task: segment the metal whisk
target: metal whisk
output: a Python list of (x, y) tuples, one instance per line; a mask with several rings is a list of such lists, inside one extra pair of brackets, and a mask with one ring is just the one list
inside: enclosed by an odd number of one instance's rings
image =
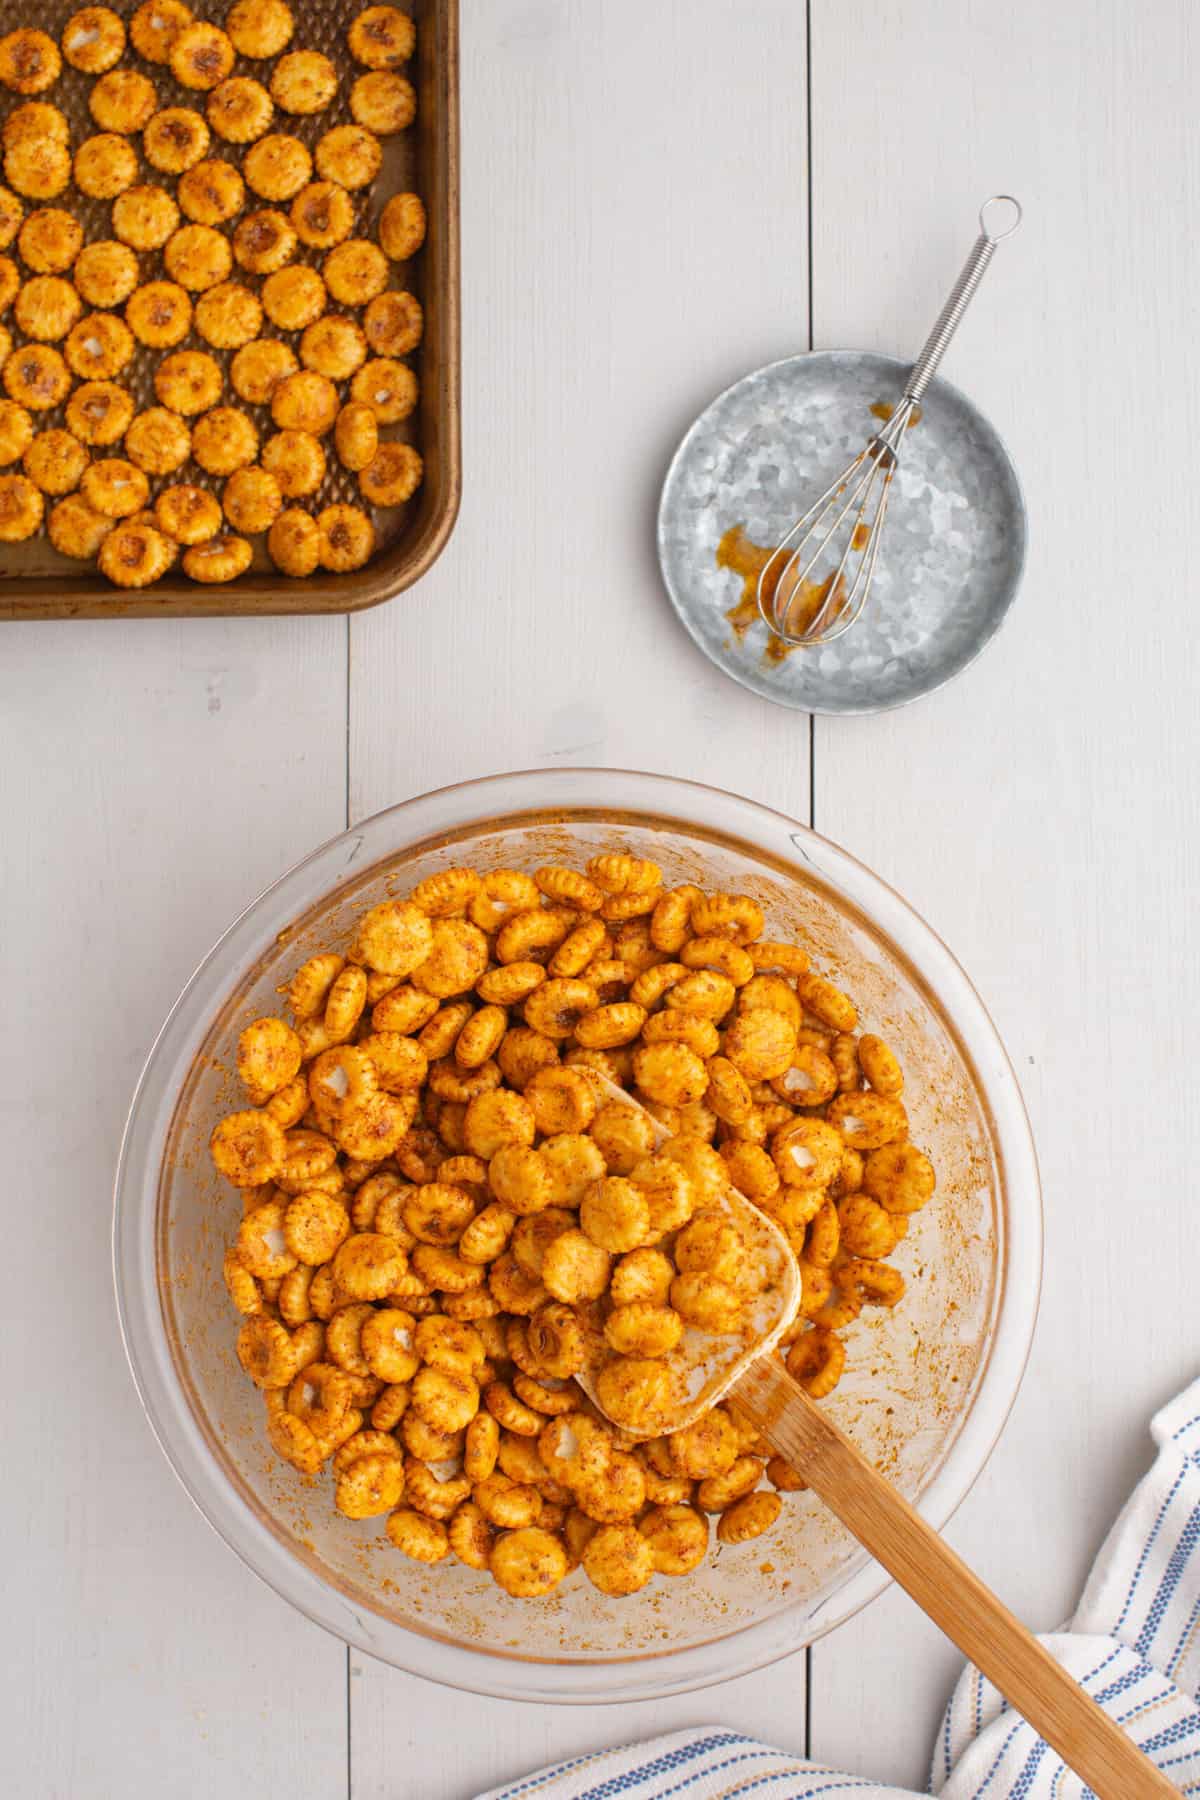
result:
[(1011, 234), (1021, 221), (1021, 207), (1011, 196), (999, 195), (986, 200), (979, 213), (980, 233), (910, 375), (903, 395), (883, 427), (794, 525), (772, 552), (757, 577), (758, 608), (766, 624), (788, 644), (809, 647), (829, 643), (850, 629), (861, 615), (872, 585), (891, 487), (906, 431), (980, 282), (999, 241)]

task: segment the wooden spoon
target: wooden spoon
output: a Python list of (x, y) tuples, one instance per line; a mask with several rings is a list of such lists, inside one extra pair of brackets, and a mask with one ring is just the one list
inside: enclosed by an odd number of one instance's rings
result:
[[(871, 1464), (788, 1373), (774, 1350), (800, 1304), (800, 1286), (795, 1258), (777, 1225), (732, 1187), (719, 1203), (757, 1256), (769, 1256), (773, 1315), (757, 1319), (751, 1341), (731, 1340), (723, 1362), (712, 1338), (700, 1345), (699, 1377), (669, 1419), (655, 1420), (657, 1431), (679, 1430), (722, 1397), (730, 1401), (804, 1478), (842, 1523), (1102, 1800), (1165, 1800), (1179, 1791)], [(644, 1111), (625, 1091), (599, 1077), (610, 1099)], [(600, 1410), (592, 1373), (578, 1379)], [(657, 1143), (669, 1134), (654, 1120)]]

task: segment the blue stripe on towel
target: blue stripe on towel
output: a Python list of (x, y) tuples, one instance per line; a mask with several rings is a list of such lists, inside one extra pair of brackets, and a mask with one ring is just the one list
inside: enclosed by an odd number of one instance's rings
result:
[[(1188, 1472), (1186, 1468), (1180, 1470), (1171, 1488), (1163, 1501), (1156, 1521), (1138, 1559), (1124, 1605), (1114, 1627), (1114, 1636), (1126, 1621), (1139, 1582), (1170, 1506)], [(1200, 1414), (1196, 1414), (1174, 1433), (1171, 1441), (1176, 1444), (1182, 1435), (1200, 1422)]]
[(1200, 1539), (1200, 1504), (1191, 1512), (1170, 1556), (1167, 1567), (1136, 1642), (1136, 1647), (1141, 1654), (1146, 1655), (1171, 1599), (1175, 1593), (1191, 1555)]
[[(693, 1760), (707, 1748), (714, 1747), (711, 1743), (683, 1746), (641, 1767), (610, 1778), (598, 1785), (581, 1791), (578, 1800), (611, 1800), (612, 1796), (632, 1793), (659, 1774), (669, 1773)], [(701, 1778), (744, 1762), (771, 1757), (778, 1761), (781, 1753), (769, 1748), (754, 1746), (752, 1740), (736, 1737), (731, 1741), (753, 1745), (750, 1749), (690, 1774), (682, 1781), (668, 1787), (655, 1789), (658, 1800), (668, 1800), (669, 1796), (681, 1793)]]
[[(645, 1775), (664, 1773), (714, 1749), (723, 1748), (739, 1743), (753, 1742), (742, 1734), (731, 1732), (715, 1732), (700, 1739), (684, 1744), (656, 1759), (638, 1772), (640, 1780)], [(499, 1791), (495, 1800), (513, 1800), (537, 1787), (611, 1753), (599, 1752), (577, 1758), (544, 1770), (522, 1782)], [(586, 1793), (619, 1792), (626, 1790), (603, 1787)], [(580, 1800), (585, 1800), (581, 1790)]]

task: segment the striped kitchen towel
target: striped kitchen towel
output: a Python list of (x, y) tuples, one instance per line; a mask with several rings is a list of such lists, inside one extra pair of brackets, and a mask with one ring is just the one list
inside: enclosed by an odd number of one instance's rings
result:
[[(1200, 1793), (1200, 1400), (1199, 1380), (1157, 1414), (1151, 1425), (1159, 1456), (1109, 1533), (1070, 1625), (1041, 1640), (1184, 1793)], [(917, 1800), (914, 1794), (794, 1758), (757, 1741), (720, 1729), (697, 1729), (570, 1760), (479, 1796), (479, 1800), (691, 1800), (813, 1800), (847, 1794), (855, 1800)], [(948, 1800), (1075, 1800), (1091, 1793), (979, 1673), (969, 1666), (958, 1683), (934, 1748), (929, 1792)]]

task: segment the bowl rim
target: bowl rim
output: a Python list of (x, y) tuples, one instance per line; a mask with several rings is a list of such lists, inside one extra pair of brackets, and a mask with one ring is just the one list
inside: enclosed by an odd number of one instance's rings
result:
[[(545, 1703), (613, 1702), (686, 1692), (759, 1669), (823, 1636), (881, 1594), (891, 1579), (868, 1557), (812, 1608), (791, 1607), (702, 1645), (615, 1660), (523, 1661), (421, 1633), (363, 1608), (291, 1553), (240, 1499), (205, 1439), (174, 1368), (158, 1296), (156, 1211), (161, 1162), (179, 1094), (178, 1082), (157, 1080), (161, 1068), (207, 1032), (215, 1009), (203, 979), (216, 962), (235, 953), (243, 970), (275, 935), (279, 910), (293, 890), (320, 877), (325, 900), (365, 868), (402, 852), (393, 840), (402, 820), (407, 844), (538, 816), (587, 811), (690, 824), (682, 814), (692, 793), (705, 822), (693, 830), (747, 843), (782, 862), (798, 860), (832, 883), (911, 961), (923, 984), (932, 987), (976, 1078), (1004, 1179), (1005, 1227), (1001, 1291), (974, 1399), (949, 1448), (914, 1504), (937, 1529), (943, 1528), (983, 1470), (1015, 1402), (1031, 1347), (1040, 1293), (1043, 1236), (1040, 1183), (1032, 1133), (1014, 1069), (980, 996), (944, 942), (894, 888), (826, 836), (754, 800), (682, 778), (609, 768), (552, 768), (468, 779), (399, 803), (326, 840), (262, 890), (227, 927), (190, 976), (150, 1048), (131, 1101), (115, 1172), (112, 1253), (118, 1320), (130, 1372), (150, 1428), (187, 1495), (219, 1537), (274, 1591), (319, 1625), (370, 1655), (443, 1685), (504, 1698)], [(266, 934), (259, 923), (267, 910), (277, 917)], [(288, 917), (306, 910), (298, 897)]]

